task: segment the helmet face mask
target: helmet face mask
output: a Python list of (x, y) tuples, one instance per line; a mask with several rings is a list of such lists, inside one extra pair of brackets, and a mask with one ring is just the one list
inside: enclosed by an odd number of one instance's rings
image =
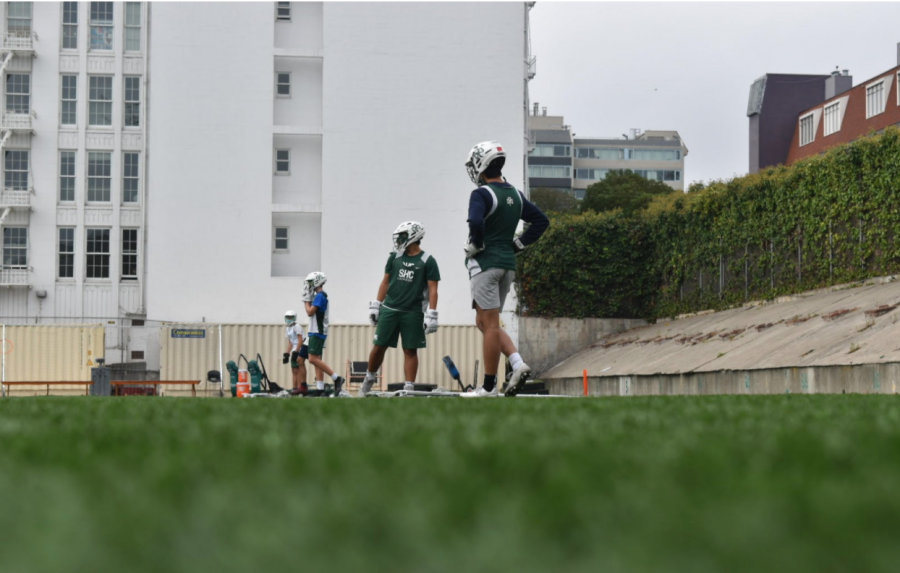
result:
[(397, 256), (403, 255), (408, 247), (413, 244), (421, 241), (425, 234), (424, 226), (421, 223), (413, 221), (407, 221), (399, 225), (394, 232), (392, 236), (392, 246)]

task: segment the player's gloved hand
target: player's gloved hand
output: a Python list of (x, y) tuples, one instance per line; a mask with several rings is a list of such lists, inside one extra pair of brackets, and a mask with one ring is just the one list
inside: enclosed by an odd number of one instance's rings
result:
[(380, 312), (380, 308), (382, 303), (376, 300), (369, 303), (369, 320), (372, 325), (375, 326), (377, 325)]
[(518, 237), (517, 237), (513, 239), (513, 249), (515, 254), (519, 254), (520, 253), (526, 248)]
[(304, 285), (301, 298), (302, 302), (312, 302), (313, 298), (311, 290), (308, 282), (304, 281)]
[(289, 353), (284, 353), (283, 355), (283, 359), (282, 363), (286, 365), (289, 361)]
[(438, 321), (438, 311), (434, 309), (428, 309), (425, 314), (424, 323), (425, 330), (426, 334), (431, 334), (437, 331), (439, 326)]
[(470, 258), (483, 251), (485, 247), (479, 247), (473, 243), (467, 241), (464, 246), (465, 255)]
[(293, 351), (290, 356), (290, 360), (293, 362), (299, 362), (300, 358), (299, 352), (297, 351)]

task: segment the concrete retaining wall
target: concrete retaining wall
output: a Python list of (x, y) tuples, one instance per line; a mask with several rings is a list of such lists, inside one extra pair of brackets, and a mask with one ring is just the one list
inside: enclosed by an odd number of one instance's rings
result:
[(606, 335), (619, 333), (635, 327), (643, 326), (648, 323), (641, 319), (599, 319), (595, 318), (581, 319), (520, 317), (519, 322), (519, 351), (537, 376), (572, 355), (590, 346)]
[[(736, 371), (722, 371), (695, 373), (593, 377), (588, 377), (588, 391), (590, 396), (708, 395), (795, 394), (831, 394), (840, 393), (895, 394), (900, 386), (900, 363), (881, 363), (853, 365), (782, 368)], [(551, 394), (583, 396), (583, 378), (562, 378), (547, 381)]]

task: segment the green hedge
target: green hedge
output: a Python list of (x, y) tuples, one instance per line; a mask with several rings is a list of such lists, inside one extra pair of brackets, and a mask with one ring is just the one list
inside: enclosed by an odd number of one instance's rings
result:
[(900, 271), (900, 162), (900, 130), (889, 128), (881, 135), (867, 137), (788, 167), (771, 168), (754, 175), (715, 182), (696, 192), (659, 198), (642, 215), (630, 219), (617, 212), (555, 217), (545, 237), (519, 257), (518, 288), (522, 313), (534, 316), (597, 317), (637, 316), (651, 318), (732, 305)]

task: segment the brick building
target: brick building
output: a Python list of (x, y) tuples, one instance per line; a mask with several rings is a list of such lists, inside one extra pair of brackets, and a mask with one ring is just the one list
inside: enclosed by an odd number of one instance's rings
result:
[(853, 87), (801, 112), (797, 119), (791, 144), (785, 163), (789, 165), (804, 158), (821, 153), (831, 147), (847, 143), (873, 132), (877, 133), (889, 126), (900, 126), (900, 61), (897, 66)]
[(877, 133), (892, 125), (900, 125), (900, 44), (898, 44), (897, 66), (855, 86), (848, 70), (836, 70), (830, 75), (765, 74), (751, 85), (747, 114), (749, 121), (749, 173), (755, 173), (764, 168), (781, 164), (789, 165), (801, 159), (822, 153), (830, 147), (847, 143), (870, 133)]

